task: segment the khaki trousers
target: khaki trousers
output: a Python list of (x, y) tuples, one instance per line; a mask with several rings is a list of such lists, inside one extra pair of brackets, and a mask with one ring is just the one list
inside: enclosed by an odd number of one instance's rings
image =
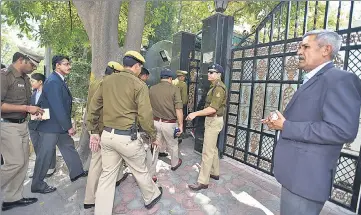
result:
[[(156, 121), (154, 121), (154, 124), (157, 131), (157, 140), (161, 145), (165, 145), (171, 157), (171, 166), (174, 167), (178, 164), (179, 160), (179, 157), (178, 142), (177, 138), (174, 138), (174, 131), (177, 126), (177, 123), (168, 123)], [(158, 158), (158, 152), (155, 156)]]
[(149, 204), (150, 203), (161, 194), (160, 191), (149, 175), (145, 162), (145, 158), (146, 156), (143, 144), (139, 139), (134, 141), (130, 140), (130, 136), (123, 135), (119, 135), (105, 131), (103, 131), (101, 139), (102, 172), (100, 177), (96, 195), (95, 208), (95, 215), (111, 215), (112, 213), (115, 189), (115, 185), (120, 166), (124, 160), (127, 164), (136, 180), (142, 194), (145, 204)]
[[(86, 186), (84, 204), (95, 204), (95, 197), (98, 185), (100, 174), (101, 176), (102, 168), (102, 161), (101, 152), (100, 150), (97, 152), (92, 152), (92, 155), (90, 163)], [(123, 171), (124, 171), (124, 167), (123, 162), (120, 166), (118, 174), (116, 181), (118, 181), (124, 176)]]
[[(152, 155), (151, 148), (151, 141), (150, 143), (149, 139), (144, 138), (140, 138), (140, 139), (142, 142), (143, 143), (146, 154), (146, 165), (148, 169), (149, 173), (149, 174), (151, 177), (156, 175), (156, 170), (157, 160), (156, 158), (158, 154), (155, 155), (154, 162), (153, 161), (153, 154)], [(153, 150), (153, 153), (158, 153), (156, 152), (155, 152)], [(141, 134), (140, 136), (142, 136)]]
[(219, 174), (219, 157), (218, 153), (217, 142), (218, 136), (223, 127), (223, 117), (205, 117), (205, 125), (204, 140), (202, 153), (202, 157), (201, 168), (198, 179), (198, 183), (204, 184), (208, 185), (209, 183), (210, 174), (218, 176)]
[(29, 159), (29, 135), (28, 131), (27, 122), (19, 124), (15, 123), (1, 122), (1, 152), (5, 162), (1, 167), (1, 188), (4, 194), (4, 202), (11, 202), (19, 200), (23, 198), (23, 185), (26, 175), (28, 167)]

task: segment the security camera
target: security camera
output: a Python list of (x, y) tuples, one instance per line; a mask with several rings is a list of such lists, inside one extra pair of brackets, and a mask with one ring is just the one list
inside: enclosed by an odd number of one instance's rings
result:
[(159, 52), (163, 61), (164, 62), (171, 61), (171, 57), (170, 59), (168, 52), (165, 50), (163, 50)]

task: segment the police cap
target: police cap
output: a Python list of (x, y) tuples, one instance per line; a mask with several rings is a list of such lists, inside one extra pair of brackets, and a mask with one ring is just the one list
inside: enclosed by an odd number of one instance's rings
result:
[(163, 69), (160, 74), (161, 79), (166, 79), (170, 77), (174, 78), (172, 77), (174, 77), (174, 73), (169, 69)]
[(127, 58), (131, 58), (142, 64), (146, 63), (145, 62), (145, 59), (144, 58), (139, 52), (135, 51), (127, 51), (124, 56), (124, 58), (129, 57)]
[(177, 76), (185, 76), (189, 73), (187, 71), (179, 70), (177, 70), (176, 73)]
[(208, 71), (220, 73), (224, 73), (223, 67), (221, 65), (217, 64), (213, 64), (208, 67)]
[(44, 57), (34, 52), (33, 51), (22, 46), (18, 46), (19, 50), (20, 53), (22, 54), (31, 61), (34, 65), (38, 67), (40, 62), (40, 61), (44, 59)]
[(110, 61), (109, 63), (108, 61), (108, 65), (107, 63), (108, 67), (109, 67), (115, 70), (120, 71), (124, 70), (124, 67), (119, 63), (114, 61)]

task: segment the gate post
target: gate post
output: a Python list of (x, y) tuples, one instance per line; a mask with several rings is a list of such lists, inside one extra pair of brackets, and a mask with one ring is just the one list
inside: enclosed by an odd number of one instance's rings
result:
[[(199, 105), (196, 110), (200, 110), (204, 108), (205, 100), (210, 84), (207, 76), (208, 70), (208, 66), (213, 63), (219, 63), (224, 69), (226, 73), (221, 77), (228, 89), (230, 85), (230, 66), (232, 38), (233, 34), (234, 18), (231, 16), (224, 15), (220, 13), (217, 13), (203, 20), (201, 53), (202, 51), (201, 65), (198, 82), (198, 86), (197, 88)], [(195, 150), (202, 153), (204, 129), (204, 117), (197, 117), (195, 133)], [(220, 134), (218, 140), (218, 146), (221, 157), (223, 153), (225, 134), (225, 130), (224, 127)]]
[(181, 70), (189, 71), (189, 63), (190, 61), (189, 56), (195, 49), (195, 42), (196, 36), (197, 35), (186, 32), (181, 31), (173, 35), (172, 55), (171, 60), (170, 66), (172, 71)]

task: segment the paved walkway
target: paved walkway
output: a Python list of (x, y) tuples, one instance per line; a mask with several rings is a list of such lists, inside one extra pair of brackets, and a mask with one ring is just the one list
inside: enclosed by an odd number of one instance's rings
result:
[[(163, 188), (164, 192), (163, 197), (159, 203), (151, 210), (146, 210), (143, 205), (140, 192), (133, 177), (129, 176), (116, 190), (113, 213), (116, 214), (139, 215), (153, 214), (166, 215), (186, 214), (193, 215), (200, 215), (204, 214), (211, 215), (215, 214), (224, 215), (275, 215), (279, 214), (280, 194), (280, 185), (276, 182), (274, 178), (268, 175), (228, 158), (222, 159), (220, 165), (221, 173), (221, 177), (219, 181), (211, 180), (209, 189), (197, 193), (190, 191), (187, 187), (187, 183), (194, 183), (197, 178), (199, 169), (200, 155), (193, 152), (193, 139), (189, 138), (181, 143), (181, 151), (183, 158), (183, 164), (178, 170), (174, 172), (170, 170), (169, 159), (160, 160), (157, 165), (159, 183)], [(71, 183), (67, 174), (67, 169), (61, 157), (58, 157), (57, 170), (53, 177), (47, 180), (50, 185), (54, 185), (59, 189), (55, 192), (47, 195), (29, 193), (31, 180), (27, 178), (25, 182), (25, 197), (35, 196), (39, 198), (39, 202), (30, 206), (15, 209), (0, 213), (4, 215), (88, 215), (94, 214), (92, 210), (84, 210), (82, 206), (84, 197), (86, 178), (81, 179), (73, 183)], [(328, 202), (320, 215), (336, 215), (355, 214)], [(29, 175), (32, 171), (34, 163), (34, 157), (32, 156), (29, 169)]]

